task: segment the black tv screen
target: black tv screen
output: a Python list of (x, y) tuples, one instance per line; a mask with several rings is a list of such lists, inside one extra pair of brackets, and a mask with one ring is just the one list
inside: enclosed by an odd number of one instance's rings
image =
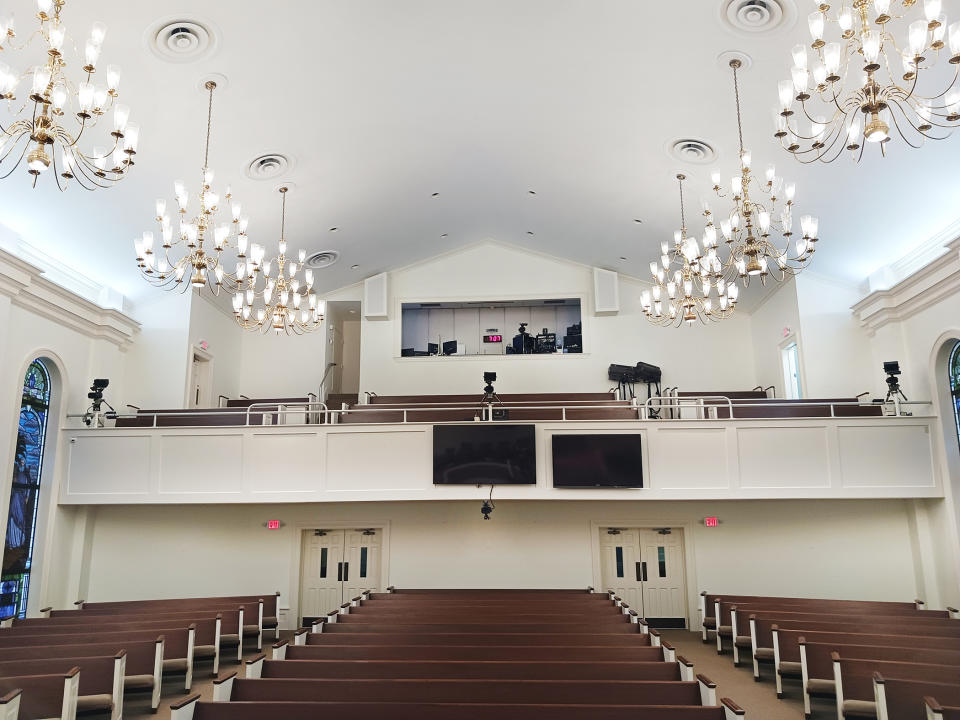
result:
[(552, 438), (553, 482), (554, 487), (584, 488), (602, 487), (621, 488), (643, 488), (643, 478), (641, 444), (641, 434), (554, 434)]
[(434, 425), (434, 484), (490, 485), (495, 484), (536, 484), (535, 434), (533, 425), (519, 425), (476, 423), (469, 425)]

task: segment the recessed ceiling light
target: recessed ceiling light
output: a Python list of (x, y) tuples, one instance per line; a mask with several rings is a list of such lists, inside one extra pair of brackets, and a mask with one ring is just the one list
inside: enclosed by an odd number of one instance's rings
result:
[(627, 259), (626, 257), (622, 256), (619, 257), (620, 261), (626, 261)]
[(532, 231), (527, 231), (527, 233), (525, 234), (532, 236), (534, 235), (534, 232)]
[(329, 232), (337, 232), (339, 228), (337, 227), (331, 227), (330, 229), (329, 227)]
[(447, 233), (444, 233), (440, 235), (441, 238), (445, 238), (449, 236), (448, 235)]
[(536, 191), (532, 190), (528, 190), (528, 194), (532, 195), (536, 195), (537, 194)]
[(431, 194), (431, 198), (432, 196), (434, 198), (439, 196), (439, 192), (435, 192)]
[(360, 266), (357, 264), (355, 264), (351, 266), (351, 269), (354, 270), (358, 269)]
[(638, 224), (644, 223), (643, 222), (643, 220), (641, 219), (635, 218), (633, 221)]

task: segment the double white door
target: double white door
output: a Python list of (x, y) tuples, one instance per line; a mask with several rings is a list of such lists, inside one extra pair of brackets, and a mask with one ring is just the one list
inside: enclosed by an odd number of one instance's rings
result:
[(312, 530), (304, 532), (301, 556), (301, 585), (300, 612), (301, 618), (314, 618), (324, 616), (360, 594), (363, 590), (380, 591), (381, 533), (380, 529), (359, 529), (355, 530)]
[(686, 627), (686, 592), (685, 588), (682, 529), (600, 528), (602, 591), (613, 590), (654, 627)]

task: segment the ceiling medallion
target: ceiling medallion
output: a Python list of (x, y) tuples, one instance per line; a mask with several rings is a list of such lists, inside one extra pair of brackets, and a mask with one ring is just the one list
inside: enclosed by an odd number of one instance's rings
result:
[[(39, 176), (50, 168), (61, 192), (74, 180), (86, 190), (108, 187), (123, 178), (134, 164), (139, 138), (139, 125), (129, 122), (130, 108), (117, 102), (121, 70), (115, 65), (102, 66), (100, 55), (107, 28), (103, 23), (95, 22), (84, 46), (83, 58), (73, 61), (81, 72), (73, 79), (67, 77), (66, 48), (76, 47), (76, 37), (69, 37), (61, 16), (66, 0), (37, 0), (39, 29), (28, 34), (25, 46), (14, 48), (16, 34), (12, 16), (0, 21), (0, 51), (26, 51), (37, 37), (46, 47), (46, 57), (22, 74), (0, 61), (0, 99), (6, 100), (8, 109), (15, 119), (5, 126), (0, 123), (0, 179), (9, 177), (25, 159), (35, 188)], [(80, 138), (98, 132), (103, 122), (110, 126), (102, 134), (104, 144), (86, 152), (79, 147)], [(29, 76), (32, 80), (24, 105), (16, 110), (14, 106), (20, 84)], [(94, 82), (97, 70), (104, 71), (103, 83)], [(102, 119), (112, 111), (112, 122)]]
[[(831, 162), (847, 150), (856, 162), (862, 158), (866, 144), (878, 145), (885, 156), (887, 143), (896, 137), (909, 147), (918, 148), (926, 138), (944, 140), (960, 122), (960, 21), (948, 26), (941, 0), (900, 0), (893, 9), (890, 0), (854, 0), (851, 5), (842, 2), (835, 10), (824, 2), (807, 18), (813, 53), (811, 58), (804, 44), (792, 48), (793, 66), (790, 79), (779, 82), (775, 138), (801, 162)], [(952, 65), (947, 83), (937, 83), (932, 76), (921, 94), (921, 77), (926, 79), (939, 60)], [(828, 28), (834, 39), (827, 37)]]

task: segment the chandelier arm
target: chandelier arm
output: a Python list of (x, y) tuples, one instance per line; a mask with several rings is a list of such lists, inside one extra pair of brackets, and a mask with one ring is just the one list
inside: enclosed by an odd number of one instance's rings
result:
[[(909, 146), (914, 149), (918, 149), (922, 146), (922, 142), (915, 144), (908, 139), (897, 118), (897, 114), (891, 111), (889, 114), (895, 128), (903, 141)], [(897, 106), (904, 118), (911, 128), (918, 132), (917, 128), (913, 126), (912, 122), (910, 120), (905, 114), (899, 103), (894, 102), (893, 104)]]
[(958, 76), (960, 76), (960, 64), (955, 64), (955, 70), (953, 78), (943, 91), (936, 95), (930, 96), (926, 96), (914, 95), (915, 98), (919, 100), (935, 101), (945, 97), (948, 92), (957, 84)]
[(29, 136), (24, 133), (18, 138), (4, 157), (4, 161), (8, 157), (22, 137), (27, 137), (28, 139), (24, 145), (19, 157), (8, 172), (6, 174), (0, 175), (0, 180), (8, 178), (19, 166), (26, 154), (26, 152), (29, 146)]

